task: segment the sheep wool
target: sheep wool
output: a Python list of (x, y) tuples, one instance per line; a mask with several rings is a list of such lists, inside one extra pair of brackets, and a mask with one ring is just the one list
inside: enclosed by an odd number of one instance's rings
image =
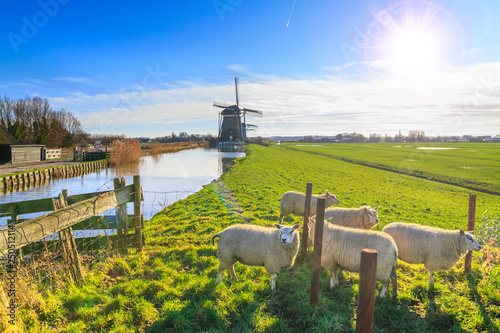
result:
[[(396, 244), (392, 238), (384, 233), (376, 231), (350, 228), (339, 226), (329, 223), (325, 223), (323, 233), (323, 241), (321, 265), (326, 269), (330, 271), (330, 288), (333, 288), (338, 282), (338, 274), (341, 268), (353, 272), (360, 272), (361, 251), (364, 249), (372, 249), (376, 250), (378, 254), (376, 280), (383, 284), (379, 297), (384, 298), (388, 289), (389, 282), (392, 281), (393, 297), (397, 297), (397, 277), (395, 269), (397, 264), (398, 252)], [(315, 224), (310, 222), (309, 238), (314, 242)]]
[(299, 223), (293, 226), (284, 226), (279, 224), (275, 224), (276, 228), (271, 228), (248, 224), (238, 224), (229, 227), (213, 236), (212, 241), (214, 243), (214, 238), (219, 237), (219, 241), (217, 249), (217, 253), (219, 261), (217, 284), (222, 282), (223, 271), (227, 269), (233, 279), (237, 281), (233, 265), (237, 262), (247, 265), (260, 266), (264, 266), (265, 270), (271, 275), (271, 290), (275, 290), (275, 282), (277, 273), (282, 269), (287, 269), (293, 266), (294, 262), (299, 250), (300, 237), (297, 231), (300, 227)]
[[(297, 216), (304, 216), (304, 212), (306, 197), (304, 193), (293, 191), (289, 191), (282, 195), (280, 207), (281, 211), (280, 216), (280, 223), (282, 223), (284, 217), (290, 215), (288, 214), (293, 214)], [(327, 190), (326, 193), (321, 195), (311, 195), (311, 202), (310, 206), (309, 217), (316, 215), (317, 207), (317, 201), (318, 197), (325, 198), (326, 202), (325, 207), (328, 207), (334, 204), (339, 204), (340, 202), (335, 195), (330, 193)]]
[(373, 227), (379, 222), (377, 210), (378, 210), (378, 206), (373, 209), (368, 206), (363, 206), (359, 208), (330, 208), (325, 211), (325, 219), (330, 219), (330, 223), (341, 226), (362, 229), (370, 229)]
[(481, 247), (475, 238), (471, 233), (461, 230), (448, 230), (409, 223), (396, 222), (389, 224), (383, 228), (383, 232), (387, 233), (393, 238), (397, 245), (399, 259), (411, 264), (424, 264), (424, 266), (429, 273), (429, 288), (433, 288), (435, 271), (451, 269), (455, 264), (468, 250), (479, 251)]

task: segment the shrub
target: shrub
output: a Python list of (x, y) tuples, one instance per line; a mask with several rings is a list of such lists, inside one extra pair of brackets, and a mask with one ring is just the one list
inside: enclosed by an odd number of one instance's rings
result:
[(140, 147), (138, 139), (129, 140), (123, 139), (121, 140), (117, 140), (113, 142), (112, 147), (113, 147), (109, 163), (112, 165), (120, 165), (133, 162), (138, 162), (140, 157)]

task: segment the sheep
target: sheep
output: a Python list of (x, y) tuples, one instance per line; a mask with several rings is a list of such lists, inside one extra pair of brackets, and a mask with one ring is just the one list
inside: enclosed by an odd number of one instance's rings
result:
[(234, 269), (234, 264), (238, 261), (244, 265), (264, 266), (265, 270), (271, 275), (271, 291), (275, 291), (275, 282), (277, 274), (281, 269), (292, 267), (299, 250), (300, 238), (299, 233), (296, 231), (302, 227), (298, 224), (291, 226), (286, 226), (278, 224), (273, 224), (277, 229), (248, 224), (238, 224), (229, 227), (213, 236), (212, 241), (213, 245), (215, 237), (219, 237), (219, 241), (217, 249), (217, 254), (219, 261), (217, 284), (222, 283), (223, 272), (226, 268), (234, 280), (238, 281)]
[[(397, 276), (395, 268), (397, 264), (398, 252), (396, 244), (392, 238), (386, 234), (381, 232), (369, 230), (363, 230), (338, 226), (331, 223), (325, 223), (323, 231), (323, 240), (321, 264), (324, 268), (330, 271), (330, 290), (338, 284), (338, 273), (341, 268), (353, 272), (360, 272), (361, 251), (364, 249), (372, 249), (376, 250), (378, 254), (376, 280), (383, 284), (380, 294), (380, 298), (385, 298), (388, 287), (390, 281), (392, 281), (393, 297), (397, 297)], [(315, 225), (310, 218), (309, 228), (309, 237), (314, 243)]]
[[(306, 196), (304, 193), (293, 191), (287, 191), (281, 198), (281, 202), (280, 206), (281, 210), (280, 219), (280, 223), (283, 223), (283, 218), (289, 214), (293, 214), (299, 216), (304, 216), (304, 212)], [(328, 189), (325, 194), (319, 195), (311, 195), (311, 202), (310, 206), (309, 217), (316, 215), (317, 205), (317, 198), (321, 197), (326, 199), (325, 208), (330, 206), (334, 204), (339, 204), (340, 202), (335, 195), (328, 192)]]
[(429, 289), (433, 289), (434, 285), (434, 272), (441, 270), (450, 270), (459, 259), (469, 250), (479, 251), (481, 247), (471, 232), (465, 232), (461, 229), (457, 230), (448, 230), (409, 223), (395, 222), (384, 227), (383, 231), (391, 236), (397, 244), (399, 259), (411, 264), (424, 264), (425, 269), (429, 272)]
[(330, 219), (330, 222), (336, 225), (347, 227), (362, 229), (370, 229), (376, 225), (379, 221), (377, 211), (379, 207), (373, 209), (369, 206), (363, 206), (359, 208), (331, 208), (325, 211), (325, 219)]
[[(325, 211), (325, 219), (328, 219), (329, 222), (340, 226), (348, 227), (360, 229), (370, 229), (376, 225), (379, 221), (377, 211), (379, 207), (373, 209), (369, 206), (363, 206), (359, 208), (330, 208)], [(310, 240), (308, 242), (308, 249), (310, 252), (312, 244)]]

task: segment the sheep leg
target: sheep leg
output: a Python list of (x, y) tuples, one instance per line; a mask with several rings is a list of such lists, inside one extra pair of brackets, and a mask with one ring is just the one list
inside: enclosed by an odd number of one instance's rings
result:
[(229, 271), (231, 277), (236, 281), (238, 281), (238, 280), (236, 276), (234, 268), (234, 264), (232, 265), (228, 268), (228, 272)]
[(222, 281), (223, 276), (224, 268), (221, 267), (221, 265), (219, 265), (218, 270), (217, 284), (220, 284)]
[(283, 221), (284, 215), (280, 214), (280, 224), (283, 224)]
[(433, 289), (434, 287), (434, 271), (429, 271), (429, 289)]
[(331, 279), (330, 280), (330, 284), (329, 288), (332, 289), (338, 284), (338, 274), (340, 269), (339, 265), (331, 270), (330, 275)]
[(390, 278), (391, 278), (392, 284), (392, 288), (393, 298), (396, 298), (398, 294), (397, 278), (397, 274), (395, 268), (395, 266), (392, 270)]
[(275, 289), (275, 283), (277, 275), (278, 274), (272, 274), (271, 277), (271, 291), (274, 291)]
[(387, 282), (388, 283), (383, 283), (382, 288), (380, 293), (380, 297), (383, 298), (385, 298), (386, 294), (387, 290), (388, 292), (388, 287), (389, 283)]

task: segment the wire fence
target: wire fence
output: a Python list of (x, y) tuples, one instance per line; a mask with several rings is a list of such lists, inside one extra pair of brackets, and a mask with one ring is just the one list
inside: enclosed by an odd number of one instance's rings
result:
[[(134, 177), (134, 184), (126, 186), (123, 179), (113, 179), (113, 190), (82, 194), (69, 195), (68, 191), (64, 191), (57, 197), (35, 200), (28, 200), (0, 205), (0, 216), (8, 216), (7, 224), (0, 225), (0, 301), (15, 305), (16, 309), (39, 299), (36, 295), (41, 294), (52, 288), (58, 288), (70, 282), (79, 283), (83, 278), (83, 267), (90, 268), (94, 264), (109, 256), (126, 254), (132, 248), (141, 250), (145, 240), (143, 236), (144, 219), (141, 213), (141, 204), (142, 196), (139, 177)], [(127, 214), (127, 203), (132, 203), (133, 214)]]
[[(78, 283), (82, 275), (78, 274), (101, 262), (107, 257), (127, 254), (132, 249), (137, 250), (146, 242), (142, 232), (144, 221), (143, 212), (149, 212), (150, 217), (167, 206), (194, 193), (190, 191), (142, 191), (139, 184), (126, 185), (123, 179), (115, 178), (104, 183), (92, 194), (79, 194), (69, 191), (58, 196), (59, 192), (50, 193), (51, 198), (38, 200), (25, 200), (16, 204), (17, 208), (10, 204), (0, 205), (0, 217), (9, 217), (8, 221), (0, 224), (0, 238), (4, 237), (7, 248), (0, 251), (0, 301), (15, 299), (16, 309), (41, 299), (37, 296), (51, 289), (63, 288), (69, 282)], [(353, 191), (334, 192), (340, 198), (356, 198), (356, 204), (363, 205), (385, 202), (378, 216), (386, 220), (384, 224), (397, 221), (418, 223), (429, 225), (436, 219), (445, 219), (459, 223), (467, 220), (467, 206), (464, 201), (446, 205), (445, 209), (440, 209), (444, 204), (429, 198), (416, 198), (406, 194), (366, 190), (363, 195)], [(476, 223), (476, 235), (481, 244), (485, 246), (485, 251), (479, 255), (485, 272), (488, 267), (500, 264), (500, 252), (491, 239), (500, 240), (500, 215), (497, 208), (488, 206), (479, 200), (478, 215), (484, 214)], [(27, 234), (19, 234), (29, 219), (42, 218), (47, 211), (51, 211), (58, 224), (57, 230), (30, 243), (21, 243), (16, 237), (26, 238)], [(234, 195), (220, 195), (225, 205), (237, 219), (247, 222), (252, 222), (253, 214), (247, 214), (239, 205)], [(68, 226), (64, 225), (64, 221), (71, 220), (76, 212), (68, 211), (67, 206), (87, 201), (89, 205), (82, 208), (77, 215), (90, 217)], [(259, 216), (260, 219), (278, 220), (279, 214), (274, 206), (268, 209), (275, 212), (269, 216)], [(124, 195), (120, 200), (107, 195), (110, 191)], [(99, 200), (103, 210), (95, 210)], [(220, 191), (230, 192), (225, 186)], [(232, 206), (240, 208), (231, 211)], [(11, 242), (11, 233), (15, 239)], [(70, 229), (70, 234), (63, 232)]]

